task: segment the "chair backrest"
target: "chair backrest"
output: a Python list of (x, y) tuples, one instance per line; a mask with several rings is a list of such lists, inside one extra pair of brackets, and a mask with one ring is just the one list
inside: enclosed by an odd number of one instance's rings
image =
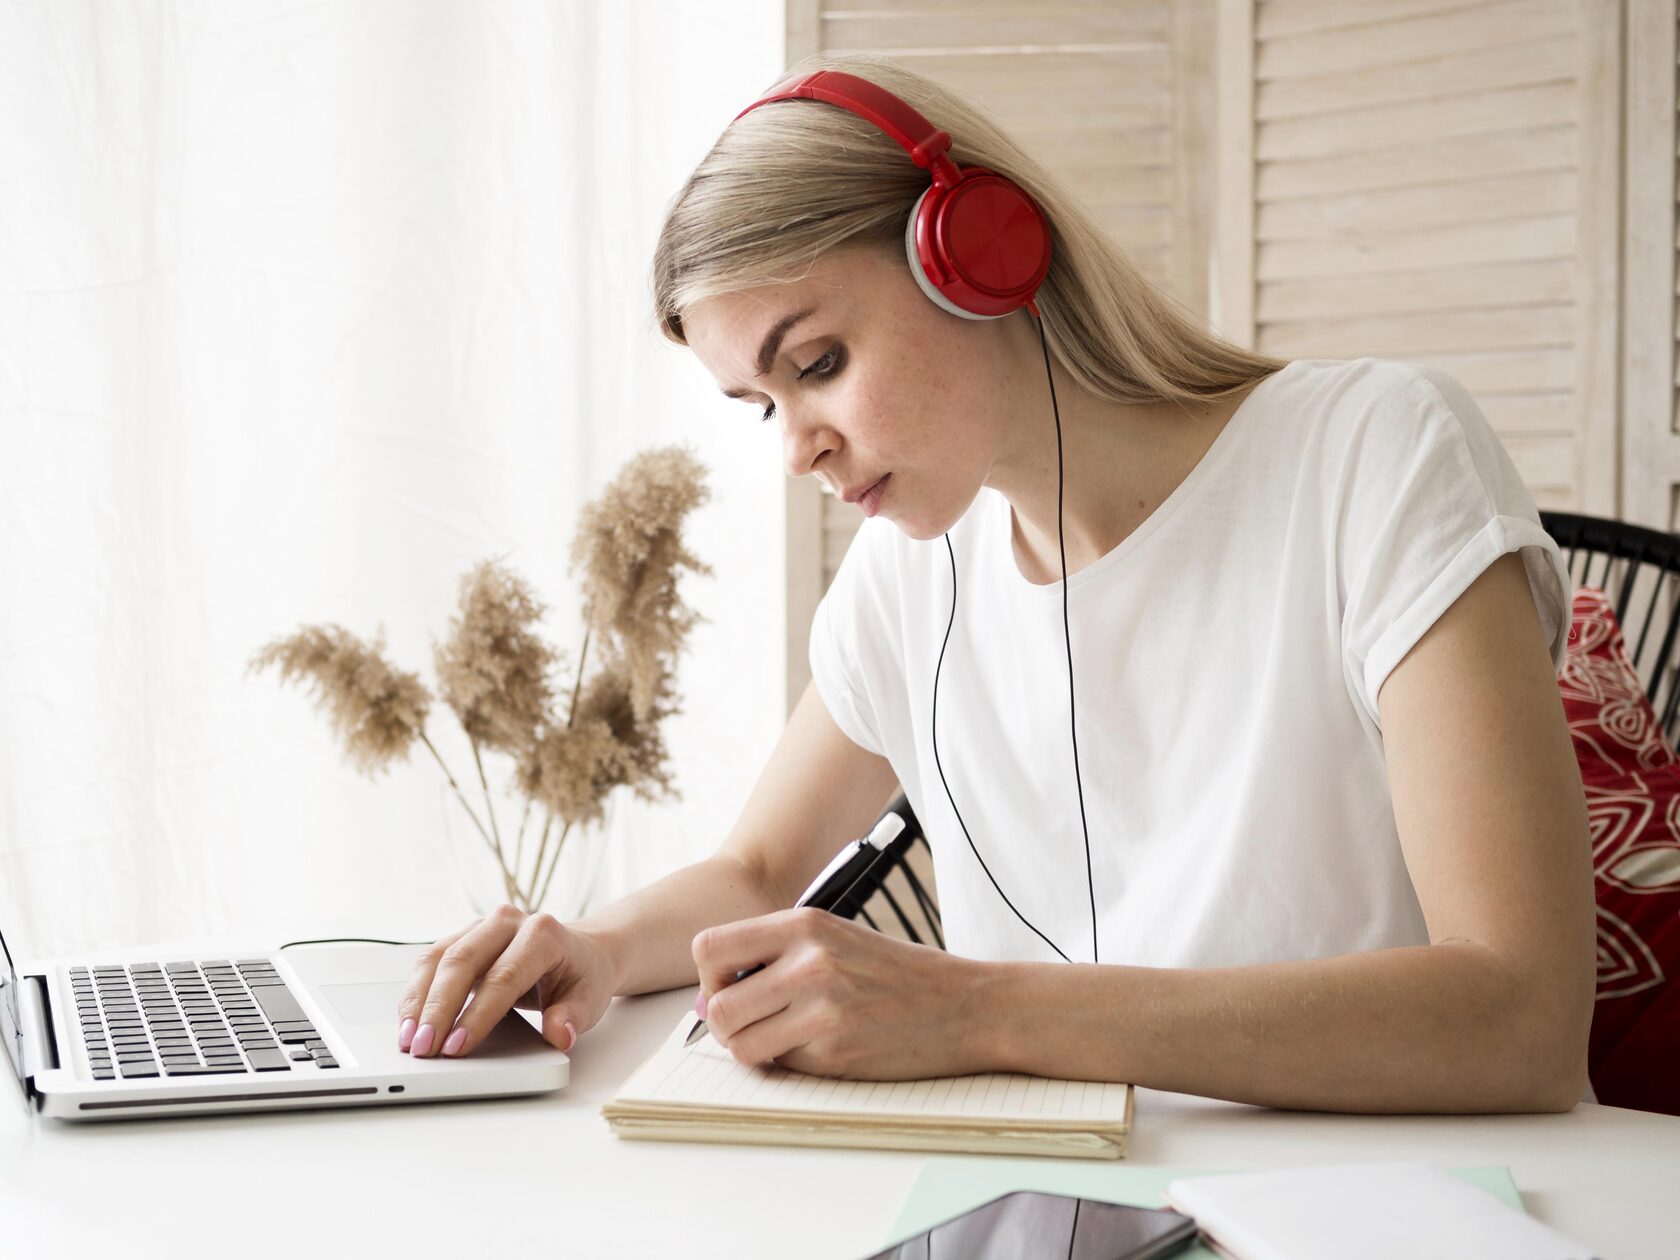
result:
[(901, 790), (884, 812), (895, 812), (905, 819), (906, 827), (888, 848), (888, 857), (876, 865), (832, 911), (846, 918), (861, 918), (873, 928), (904, 940), (944, 948), (940, 917), (932, 887), (933, 879), (931, 850), (905, 795)]
[(1612, 519), (1542, 510), (1541, 524), (1560, 546), (1574, 585), (1601, 588), (1610, 600), (1623, 631), (1635, 667), (1666, 734), (1673, 740), (1680, 722), (1680, 678), (1676, 677), (1680, 645), (1680, 536)]

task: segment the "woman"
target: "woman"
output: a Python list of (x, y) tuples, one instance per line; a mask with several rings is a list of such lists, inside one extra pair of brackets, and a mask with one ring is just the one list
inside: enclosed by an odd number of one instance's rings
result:
[[(701, 983), (697, 1008), (737, 1060), (875, 1080), (1000, 1070), (1137, 1084), (1275, 1106), (1375, 1112), (1568, 1109), (1583, 1095), (1595, 969), (1586, 805), (1554, 682), (1568, 629), (1569, 578), (1510, 460), (1465, 389), (1446, 374), (1380, 359), (1277, 361), (1218, 340), (1145, 283), (1048, 174), (953, 94), (879, 57), (811, 58), (791, 74), (841, 70), (887, 90), (951, 136), (950, 159), (1013, 178), (1049, 224), (1049, 271), (1005, 314), (963, 312), (916, 263), (905, 224), (929, 182), (927, 155), (862, 108), (809, 99), (760, 101), (732, 123), (671, 204), (654, 263), (654, 299), (665, 335), (690, 347), (720, 387), (779, 425), (789, 475), (819, 477), (868, 516), (818, 610), (810, 644), (813, 678), (732, 832), (716, 854), (569, 926), (507, 906), (427, 949), (399, 1009), (399, 1043), (415, 1054), (467, 1053), (514, 1004), (542, 1009), (544, 1036), (564, 1049), (600, 1018), (612, 996)], [(949, 952), (905, 943), (793, 901), (836, 850), (868, 828), (901, 782), (932, 844)]]

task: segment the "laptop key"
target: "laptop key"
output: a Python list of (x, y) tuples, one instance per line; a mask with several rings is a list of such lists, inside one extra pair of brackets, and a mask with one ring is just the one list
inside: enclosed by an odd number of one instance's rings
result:
[(155, 1077), (159, 1075), (158, 1066), (154, 1063), (149, 1061), (145, 1063), (121, 1064), (121, 1075), (126, 1079)]
[(266, 984), (253, 987), (252, 992), (268, 1019), (276, 1023), (305, 1020), (307, 1017), (291, 992), (282, 984)]
[(260, 1072), (268, 1071), (291, 1070), (286, 1055), (277, 1049), (271, 1050), (251, 1050), (248, 1055), (253, 1069)]

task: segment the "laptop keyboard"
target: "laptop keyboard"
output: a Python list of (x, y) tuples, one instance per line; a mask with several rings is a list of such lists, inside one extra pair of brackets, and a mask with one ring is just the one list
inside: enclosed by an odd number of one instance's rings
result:
[(79, 1019), (95, 1079), (202, 1076), (288, 1071), (305, 1063), (328, 1069), (340, 1066), (270, 962), (263, 959), (152, 963), (70, 968)]

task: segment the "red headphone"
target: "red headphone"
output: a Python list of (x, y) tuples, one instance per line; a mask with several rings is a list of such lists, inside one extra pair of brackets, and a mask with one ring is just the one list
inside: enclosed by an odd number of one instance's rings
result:
[(764, 104), (793, 99), (813, 99), (840, 106), (872, 123), (903, 147), (916, 165), (930, 171), (932, 184), (914, 204), (906, 224), (906, 256), (915, 281), (934, 303), (950, 313), (968, 319), (997, 318), (1024, 307), (1038, 318), (1034, 297), (1049, 270), (1051, 251), (1049, 224), (1033, 199), (1012, 179), (979, 166), (957, 167), (947, 154), (952, 139), (897, 96), (868, 80), (842, 71), (822, 70), (783, 82), (737, 115), (736, 119)]

